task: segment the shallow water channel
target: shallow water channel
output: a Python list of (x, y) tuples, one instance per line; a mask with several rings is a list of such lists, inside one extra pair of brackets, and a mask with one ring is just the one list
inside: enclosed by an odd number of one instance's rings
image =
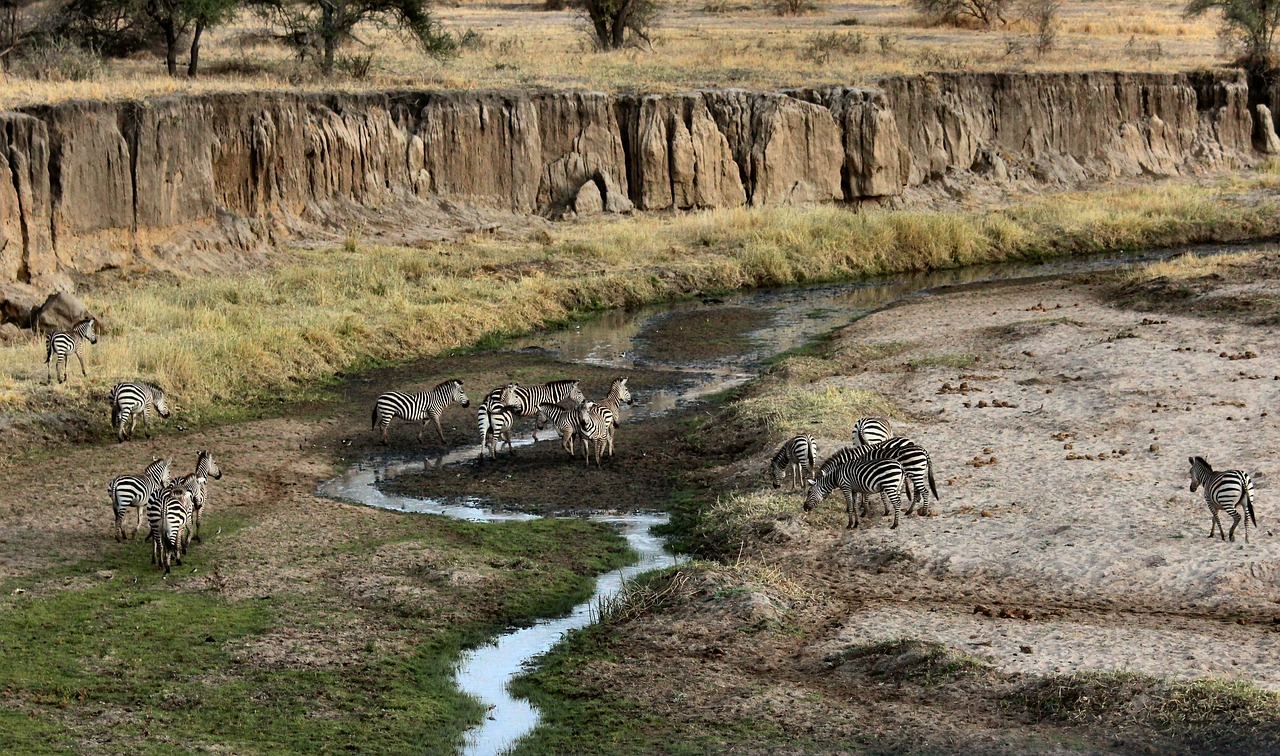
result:
[[(898, 300), (926, 295), (940, 287), (1075, 274), (1168, 258), (1187, 251), (1180, 249), (1049, 262), (980, 266), (837, 285), (753, 291), (707, 301), (694, 301), (632, 311), (612, 311), (592, 321), (561, 330), (539, 333), (509, 343), (502, 351), (542, 349), (562, 363), (581, 363), (625, 370), (638, 367), (671, 371), (673, 378), (664, 388), (634, 391), (634, 407), (623, 410), (624, 421), (633, 423), (697, 405), (705, 396), (745, 382), (756, 375), (769, 358), (807, 343), (814, 338)], [(493, 643), (465, 653), (455, 675), (459, 688), (491, 708), (485, 721), (467, 732), (464, 753), (477, 755), (503, 753), (537, 725), (539, 714), (530, 703), (510, 696), (506, 685), (536, 657), (550, 650), (566, 632), (589, 625), (599, 600), (617, 594), (626, 578), (677, 562), (650, 529), (667, 518), (651, 512), (624, 512), (590, 515), (590, 519), (617, 527), (638, 556), (637, 563), (599, 576), (594, 595), (562, 617), (548, 619), (500, 635)], [(484, 522), (533, 519), (538, 516), (509, 507), (497, 510), (478, 498), (462, 501), (412, 497), (385, 492), (379, 483), (399, 475), (475, 462), (479, 446), (458, 448), (425, 462), (421, 455), (375, 454), (359, 462), (319, 488), (321, 494), (341, 501), (402, 511)], [(665, 319), (683, 314), (726, 312), (732, 309), (752, 311), (754, 327), (730, 354), (664, 355), (659, 359), (648, 358), (647, 335), (659, 328)], [(539, 439), (528, 433), (512, 440), (517, 447), (540, 441), (558, 444), (554, 431), (546, 430)], [(1246, 247), (1199, 247), (1197, 254), (1243, 251)]]

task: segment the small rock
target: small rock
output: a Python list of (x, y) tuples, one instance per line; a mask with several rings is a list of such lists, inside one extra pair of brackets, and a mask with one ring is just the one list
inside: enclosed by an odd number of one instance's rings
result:
[(990, 509), (984, 509), (980, 511), (980, 516), (984, 518), (989, 518), (994, 516), (994, 514)]
[(1158, 452), (1160, 449), (1160, 445), (1154, 443), (1149, 445), (1149, 451), (1154, 452)]
[(1024, 654), (1030, 654), (1034, 653), (1033, 647), (1029, 645), (1021, 645), (1019, 648), (1020, 652)]

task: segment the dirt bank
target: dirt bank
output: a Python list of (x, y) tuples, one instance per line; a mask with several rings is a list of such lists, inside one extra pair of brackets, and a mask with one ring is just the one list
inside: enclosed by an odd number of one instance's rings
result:
[[(651, 715), (654, 725), (643, 733), (625, 732), (631, 743), (706, 741), (737, 751), (820, 751), (837, 742), (875, 751), (974, 749), (986, 752), (1195, 750), (1212, 741), (1220, 750), (1255, 751), (1275, 747), (1280, 700), (1237, 682), (1280, 691), (1273, 657), (1280, 640), (1280, 543), (1268, 481), (1280, 471), (1274, 386), (1280, 375), (1280, 333), (1269, 321), (1243, 325), (1206, 295), (1199, 310), (1182, 301), (1178, 312), (1131, 309), (1114, 298), (1134, 286), (1208, 288), (1207, 276), (1265, 298), (1280, 292), (1273, 265), (1260, 263), (1237, 271), (1227, 262), (1191, 276), (1097, 278), (955, 290), (906, 302), (863, 319), (836, 336), (822, 361), (810, 358), (755, 390), (757, 400), (806, 388), (881, 392), (901, 410), (894, 430), (926, 445), (938, 469), (941, 501), (931, 518), (910, 517), (895, 531), (879, 516), (859, 531), (846, 532), (836, 500), (804, 515), (799, 494), (774, 495), (756, 482), (773, 443), (718, 472), (743, 493), (700, 515), (703, 533), (731, 533), (738, 541), (717, 547), (733, 566), (689, 567), (678, 585), (603, 631), (581, 637), (528, 683), (569, 725), (576, 712), (569, 699), (595, 696)], [(1187, 492), (1187, 456), (1256, 473), (1259, 528), (1231, 543), (1206, 539), (1210, 519), (1202, 501)], [(829, 450), (845, 442), (848, 428), (814, 427)], [(1178, 696), (1194, 698), (1212, 717), (1198, 719), (1177, 706)], [(544, 748), (565, 732), (552, 725), (542, 734)], [(923, 647), (899, 648), (902, 639), (921, 640)], [(1217, 726), (1239, 725), (1225, 741)]]

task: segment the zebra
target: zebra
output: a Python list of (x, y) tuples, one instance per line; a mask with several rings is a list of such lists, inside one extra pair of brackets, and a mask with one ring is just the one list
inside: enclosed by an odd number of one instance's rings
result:
[[(1208, 462), (1201, 456), (1190, 457), (1190, 491), (1194, 493), (1200, 486), (1204, 485), (1204, 496), (1212, 518), (1209, 538), (1213, 537), (1215, 525), (1222, 540), (1234, 541), (1234, 532), (1243, 519), (1244, 525), (1245, 542), (1249, 543), (1248, 530), (1250, 520), (1257, 527), (1256, 517), (1254, 511), (1254, 487), (1252, 479), (1246, 472), (1239, 470), (1214, 471)], [(1223, 510), (1233, 517), (1233, 525), (1229, 534), (1224, 534), (1219, 514)]]
[[(617, 418), (621, 405), (631, 403), (632, 397), (627, 384), (627, 378), (617, 378), (612, 382), (608, 396), (599, 403), (588, 402), (585, 410), (592, 418), (592, 435), (583, 434), (583, 438), (599, 443), (601, 448), (597, 450), (597, 464), (599, 465), (600, 451), (607, 446), (609, 457), (613, 456), (614, 429), (619, 425)], [(579, 404), (579, 417), (584, 407)], [(581, 424), (585, 432), (586, 423)], [(597, 438), (596, 433), (604, 434)]]
[(126, 540), (124, 522), (127, 510), (132, 507), (137, 509), (136, 522), (132, 533), (128, 538), (135, 538), (141, 526), (145, 508), (152, 494), (166, 486), (170, 480), (170, 461), (166, 459), (156, 459), (146, 467), (142, 475), (124, 475), (116, 477), (109, 485), (108, 491), (112, 501), (115, 525), (115, 537), (118, 542)]
[(855, 423), (852, 436), (855, 445), (866, 446), (874, 445), (884, 441), (890, 437), (890, 429), (887, 421), (878, 417), (865, 417), (860, 419)]
[[(88, 377), (81, 350), (86, 339), (90, 344), (97, 344), (96, 319), (92, 317), (86, 317), (64, 331), (53, 331), (46, 336), (46, 366), (57, 373), (59, 384), (67, 381), (67, 365), (71, 354), (75, 355), (82, 369), (82, 375)], [(52, 384), (52, 374), (47, 378)]]
[(491, 390), (477, 410), (477, 428), (481, 439), (480, 462), (484, 461), (486, 449), (490, 450), (495, 461), (499, 440), (504, 440), (508, 449), (514, 455), (510, 434), (515, 421), (516, 411), (501, 401), (508, 387), (501, 387)]
[(463, 389), (463, 380), (451, 379), (438, 384), (427, 392), (411, 394), (396, 392), (387, 392), (378, 397), (372, 411), (372, 429), (380, 429), (382, 444), (388, 445), (388, 428), (393, 418), (399, 417), (411, 422), (422, 420), (424, 425), (417, 436), (418, 443), (422, 443), (428, 423), (433, 423), (442, 444), (446, 443), (440, 422), (441, 415), (449, 405), (456, 403), (465, 409), (471, 404)]
[(577, 417), (578, 433), (582, 436), (584, 444), (584, 460), (589, 467), (591, 450), (595, 451), (597, 466), (601, 466), (601, 454), (606, 445), (612, 446), (612, 431), (616, 420), (609, 409), (593, 402), (587, 401), (577, 406), (575, 413)]
[(922, 514), (928, 513), (928, 500), (925, 490), (927, 485), (935, 500), (940, 500), (936, 486), (931, 458), (925, 449), (908, 438), (895, 437), (871, 446), (847, 447), (837, 451), (820, 465), (815, 478), (820, 478), (839, 466), (853, 461), (888, 458), (897, 460), (903, 465), (912, 491), (906, 514), (910, 515), (919, 502)]
[(782, 480), (791, 472), (791, 489), (798, 487), (801, 482), (814, 475), (818, 448), (813, 436), (805, 434), (796, 436), (781, 446), (770, 462), (770, 472), (773, 488), (780, 488)]
[(184, 551), (184, 540), (190, 517), (193, 497), (192, 491), (185, 487), (170, 485), (158, 496), (152, 498), (147, 505), (147, 513), (151, 528), (149, 539), (152, 544), (152, 564), (158, 564), (168, 575), (171, 563), (181, 566), (181, 557)]
[(854, 461), (840, 465), (823, 477), (810, 480), (803, 511), (811, 511), (833, 490), (840, 488), (845, 498), (848, 519), (846, 529), (856, 529), (860, 523), (854, 502), (857, 494), (879, 493), (886, 507), (891, 503), (893, 510), (893, 521), (889, 529), (898, 528), (901, 503), (901, 492), (906, 483), (905, 471), (900, 463), (892, 459), (870, 459)]
[(507, 384), (502, 393), (501, 402), (514, 410), (517, 416), (521, 418), (536, 417), (540, 403), (560, 404), (567, 399), (571, 402), (571, 407), (583, 402), (587, 399), (581, 390), (579, 380), (557, 380), (540, 385), (524, 386), (514, 382)]
[(150, 439), (150, 415), (153, 408), (162, 417), (167, 419), (170, 415), (164, 391), (155, 385), (138, 382), (126, 382), (117, 384), (112, 388), (109, 397), (112, 408), (111, 422), (120, 443), (125, 440), (124, 428), (126, 424), (130, 424), (129, 439), (132, 440), (133, 433), (136, 428), (137, 415), (140, 411), (143, 417), (146, 436)]
[(537, 430), (541, 430), (550, 425), (554, 427), (561, 440), (562, 446), (573, 458), (576, 445), (575, 438), (579, 431), (578, 419), (576, 410), (566, 409), (558, 404), (544, 403), (539, 403), (535, 426)]
[(222, 471), (211, 453), (207, 451), (199, 451), (194, 473), (186, 475), (171, 482), (168, 487), (182, 487), (191, 492), (192, 518), (187, 533), (188, 537), (194, 535), (195, 542), (202, 542), (200, 535), (201, 518), (208, 498), (208, 478), (221, 479)]

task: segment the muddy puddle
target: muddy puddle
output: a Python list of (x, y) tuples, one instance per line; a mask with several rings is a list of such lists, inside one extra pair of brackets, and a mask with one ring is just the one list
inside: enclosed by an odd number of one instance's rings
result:
[[(650, 528), (665, 521), (662, 486), (628, 467), (627, 455), (656, 455), (658, 475), (680, 466), (679, 452), (659, 431), (683, 414), (697, 409), (707, 396), (739, 385), (758, 374), (769, 359), (898, 300), (928, 295), (935, 288), (1086, 273), (1171, 257), (1188, 250), (1167, 250), (1153, 253), (1102, 256), (1064, 261), (984, 266), (895, 277), (876, 281), (752, 292), (633, 311), (615, 311), (565, 329), (538, 333), (511, 342), (498, 352), (536, 362), (571, 376), (575, 365), (600, 374), (584, 384), (590, 397), (602, 394), (609, 375), (635, 374), (633, 407), (623, 409), (619, 438), (650, 428), (646, 443), (619, 444), (619, 455), (599, 469), (568, 458), (551, 429), (536, 435), (528, 422), (514, 438), (516, 455), (480, 464), (478, 444), (457, 446), (425, 457), (421, 450), (371, 453), (320, 487), (320, 493), (338, 500), (394, 510), (485, 522), (533, 518), (545, 515), (582, 516), (617, 527), (640, 557), (637, 564), (600, 576), (594, 596), (564, 617), (543, 620), (530, 627), (514, 630), (465, 655), (457, 672), (458, 687), (490, 707), (488, 718), (467, 734), (466, 754), (494, 754), (506, 750), (538, 724), (536, 708), (507, 694), (507, 684), (534, 658), (550, 650), (565, 632), (588, 625), (594, 605), (617, 592), (626, 577), (676, 562)], [(1197, 254), (1240, 251), (1242, 247), (1196, 247)], [(467, 384), (474, 398), (490, 388)]]

